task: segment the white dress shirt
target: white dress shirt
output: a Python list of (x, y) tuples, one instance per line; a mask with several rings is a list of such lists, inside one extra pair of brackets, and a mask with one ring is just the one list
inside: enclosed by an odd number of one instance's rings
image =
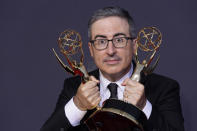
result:
[[(71, 124), (72, 126), (76, 126), (80, 124), (80, 120), (83, 118), (87, 111), (82, 111), (76, 107), (76, 106), (73, 101), (73, 98), (71, 98), (71, 100), (66, 104), (64, 108), (65, 112), (65, 114), (67, 118)], [(111, 82), (105, 78), (101, 72), (99, 70), (100, 76), (100, 92), (101, 100), (99, 104), (100, 107), (102, 107), (103, 102), (110, 97), (110, 92), (108, 88), (107, 87)], [(118, 92), (117, 90), (118, 99), (123, 100), (123, 95), (125, 87), (121, 85), (123, 81), (127, 78), (131, 78), (130, 77), (133, 71), (133, 66), (132, 66), (129, 72), (125, 75), (119, 80), (112, 83), (116, 83), (118, 86)], [(146, 104), (142, 111), (144, 112), (148, 120), (152, 111), (152, 107), (151, 103), (147, 100), (146, 99)]]

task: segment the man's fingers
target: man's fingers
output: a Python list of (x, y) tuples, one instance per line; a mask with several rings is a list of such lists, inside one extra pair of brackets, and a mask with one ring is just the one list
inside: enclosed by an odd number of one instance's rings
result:
[(90, 88), (88, 91), (88, 96), (86, 97), (94, 96), (95, 94), (95, 93), (99, 92), (100, 94), (99, 89), (99, 87), (97, 86), (93, 88)]
[(94, 76), (90, 76), (90, 80), (93, 81), (95, 81), (98, 85), (99, 81), (100, 80), (97, 80)]
[(125, 85), (125, 92), (132, 93), (137, 93), (144, 92), (144, 85), (143, 85), (140, 83), (132, 80), (128, 78), (129, 79), (125, 79), (125, 81), (121, 84)]
[(96, 102), (99, 97), (100, 99), (100, 92), (98, 90), (97, 92), (87, 98), (90, 103), (94, 103), (95, 105), (95, 100)]
[(93, 102), (93, 104), (97, 106), (101, 100), (101, 97), (97, 97)]
[(129, 80), (129, 78), (125, 79), (121, 85), (123, 86), (127, 86), (126, 85)]
[(124, 91), (124, 93), (131, 94), (140, 94), (144, 92), (144, 91), (143, 87), (126, 87)]
[(86, 106), (87, 104), (87, 109), (92, 109), (96, 107), (99, 103), (101, 98), (100, 97), (100, 92), (98, 91), (92, 95), (88, 97), (87, 97), (86, 101), (87, 99), (87, 103)]
[(99, 83), (99, 79), (98, 81), (94, 76), (90, 76), (90, 80), (84, 84), (85, 83), (81, 83), (80, 87), (79, 87), (76, 95), (80, 102), (78, 104), (77, 102), (79, 101), (75, 102), (81, 107), (79, 108), (85, 109), (83, 108), (88, 109), (90, 109), (98, 105), (98, 102), (100, 102), (100, 96), (99, 87), (96, 85)]
[(124, 80), (122, 84), (124, 86), (130, 85), (131, 86), (136, 86), (140, 83), (139, 82), (132, 80), (129, 78), (128, 78)]
[(85, 92), (92, 88), (95, 88), (97, 86), (97, 82), (93, 81), (89, 81), (84, 84), (81, 84), (80, 89), (82, 92)]

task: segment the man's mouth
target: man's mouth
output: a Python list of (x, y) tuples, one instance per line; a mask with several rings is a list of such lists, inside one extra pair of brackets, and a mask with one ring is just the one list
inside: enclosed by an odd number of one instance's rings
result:
[(103, 61), (105, 62), (105, 63), (110, 65), (114, 65), (119, 63), (120, 61), (120, 59), (108, 59)]

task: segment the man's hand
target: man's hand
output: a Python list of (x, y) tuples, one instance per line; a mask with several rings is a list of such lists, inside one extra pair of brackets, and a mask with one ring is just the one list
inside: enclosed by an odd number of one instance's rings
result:
[(74, 100), (75, 105), (81, 110), (82, 110), (86, 111), (84, 110), (92, 109), (98, 105), (101, 99), (100, 96), (99, 87), (96, 85), (100, 82), (95, 78), (96, 77), (90, 76), (90, 80), (84, 84), (82, 82), (78, 89), (76, 95), (75, 95), (73, 100)]
[(126, 86), (124, 92), (124, 101), (125, 101), (136, 106), (142, 110), (144, 107), (146, 103), (146, 99), (145, 94), (144, 85), (143, 85), (138, 82), (134, 81), (129, 78), (128, 78), (124, 80), (122, 84), (124, 86)]

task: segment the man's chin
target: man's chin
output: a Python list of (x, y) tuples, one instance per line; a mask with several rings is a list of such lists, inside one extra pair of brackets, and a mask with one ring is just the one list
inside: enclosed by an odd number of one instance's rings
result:
[(111, 68), (104, 70), (106, 71), (101, 71), (102, 73), (107, 75), (110, 76), (116, 76), (122, 73), (121, 72), (121, 71), (117, 69), (113, 68), (115, 69), (109, 69)]
[(104, 76), (109, 78), (114, 79), (116, 80), (120, 78), (129, 71), (130, 68), (125, 68), (124, 70), (123, 66), (119, 65), (115, 66), (105, 66), (105, 68), (100, 68), (101, 71)]

